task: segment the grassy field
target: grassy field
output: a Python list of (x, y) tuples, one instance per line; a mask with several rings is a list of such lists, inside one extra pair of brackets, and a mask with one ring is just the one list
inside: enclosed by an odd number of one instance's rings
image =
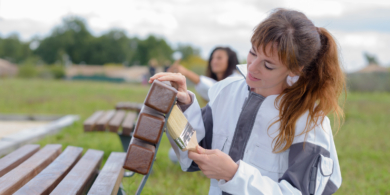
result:
[[(116, 103), (122, 101), (143, 102), (149, 87), (130, 84), (115, 84), (111, 83), (37, 80), (3, 79), (0, 83), (0, 113), (25, 114), (76, 114), (80, 116), (81, 120), (66, 128), (56, 135), (49, 136), (38, 142), (41, 146), (51, 143), (60, 143), (64, 147), (70, 145), (101, 150), (105, 152), (104, 161), (108, 158), (109, 153), (113, 151), (123, 151), (118, 136), (110, 133), (95, 132), (91, 133), (83, 133), (82, 122), (96, 110), (105, 110), (112, 109)], [(335, 140), (340, 162), (343, 179), (343, 184), (337, 194), (390, 194), (389, 186), (390, 182), (390, 143), (388, 139), (390, 135), (390, 93), (349, 93), (345, 107), (346, 119), (344, 124), (336, 136)], [(200, 173), (188, 173), (182, 172), (179, 166), (171, 163), (167, 156), (170, 145), (164, 135), (154, 166), (154, 170), (144, 189), (143, 194), (207, 194), (209, 186), (209, 180)], [(136, 174), (133, 178), (124, 178), (123, 183), (125, 189), (128, 194), (134, 194), (142, 178)]]

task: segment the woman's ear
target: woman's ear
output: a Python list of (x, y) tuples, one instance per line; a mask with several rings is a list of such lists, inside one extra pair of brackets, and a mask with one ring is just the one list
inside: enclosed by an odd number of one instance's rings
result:
[(298, 75), (294, 74), (291, 70), (288, 75), (288, 76), (293, 77)]
[(290, 70), (288, 76), (292, 77), (297, 76), (299, 76), (303, 69), (303, 65), (302, 67), (299, 67), (299, 72), (294, 72)]

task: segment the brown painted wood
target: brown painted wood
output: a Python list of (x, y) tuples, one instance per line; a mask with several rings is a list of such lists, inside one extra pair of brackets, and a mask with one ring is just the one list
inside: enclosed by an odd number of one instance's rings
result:
[(148, 93), (145, 100), (144, 104), (149, 107), (154, 109), (165, 114), (167, 114), (170, 110), (170, 109), (175, 102), (176, 97), (177, 93), (177, 90), (171, 86), (169, 86), (166, 84), (160, 81), (156, 80), (154, 80)]
[(27, 159), (30, 157), (39, 150), (40, 146), (39, 145), (35, 145), (29, 144), (30, 145), (25, 145), (0, 159), (0, 177), (1, 177), (22, 163)]
[(86, 121), (85, 119), (83, 126), (84, 124), (84, 131), (93, 131), (94, 128), (97, 121), (103, 116), (104, 112), (105, 111), (97, 111), (91, 115)]
[(108, 127), (109, 127), (109, 131), (112, 132), (118, 132), (118, 130), (121, 125), (121, 124), (125, 117), (126, 113), (126, 111), (122, 110), (118, 110), (109, 122)]
[(78, 147), (68, 146), (52, 163), (36, 176), (25, 185), (17, 191), (14, 195), (48, 195), (60, 182), (73, 167), (81, 157), (83, 148)]
[(130, 136), (133, 130), (136, 117), (137, 117), (137, 114), (134, 112), (128, 112), (128, 113), (122, 124), (122, 134), (125, 135)]
[(155, 146), (142, 140), (133, 137), (129, 146), (127, 153), (126, 159), (124, 164), (123, 167), (124, 168), (131, 171), (144, 175), (148, 174), (150, 167), (154, 157), (155, 151)]
[(140, 109), (141, 111), (143, 105), (142, 103), (126, 102), (119, 102), (118, 104), (117, 102), (116, 109), (119, 110), (127, 110), (131, 111), (140, 112)]
[(161, 135), (163, 127), (165, 123), (165, 119), (163, 116), (157, 115), (151, 115), (147, 113), (142, 113), (142, 111), (138, 118), (137, 124), (134, 132), (133, 137), (140, 139), (141, 139), (150, 143), (157, 144)]
[(91, 184), (93, 180), (96, 176), (100, 167), (104, 152), (97, 150), (89, 149), (73, 168), (57, 186), (51, 193), (51, 195), (65, 195), (85, 194)]
[(118, 152), (112, 152), (106, 162), (103, 168), (100, 172), (94, 183), (88, 193), (88, 195), (109, 195), (107, 194), (115, 195), (117, 194), (119, 187), (123, 177), (124, 171), (122, 167), (124, 163), (126, 157), (126, 153)]
[(62, 146), (58, 144), (49, 144), (37, 152), (32, 156), (17, 167), (0, 178), (0, 195), (6, 195), (11, 194), (15, 192), (39, 173), (53, 161), (61, 152)]
[(108, 123), (114, 115), (115, 114), (115, 110), (108, 110), (110, 111), (106, 111), (102, 117), (96, 122), (96, 126), (95, 126), (94, 130), (99, 131), (105, 131), (107, 129), (108, 125)]

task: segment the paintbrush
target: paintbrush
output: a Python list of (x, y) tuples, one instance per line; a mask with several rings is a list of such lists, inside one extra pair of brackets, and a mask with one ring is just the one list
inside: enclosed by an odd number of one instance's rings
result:
[(184, 115), (183, 113), (177, 105), (174, 105), (167, 121), (167, 130), (170, 135), (180, 149), (183, 151), (191, 150), (196, 152), (196, 147), (198, 144), (196, 136), (196, 132), (189, 123), (187, 119)]
[(188, 122), (187, 118), (185, 117), (183, 113), (180, 109), (176, 104), (176, 100), (177, 90), (173, 87), (169, 81), (164, 81), (154, 80), (150, 90), (149, 91), (144, 103), (146, 107), (147, 106), (159, 112), (163, 115), (168, 116), (169, 111), (172, 105), (173, 109), (171, 111), (167, 120), (167, 131), (171, 136), (182, 151), (191, 150), (196, 150), (197, 143), (195, 131)]

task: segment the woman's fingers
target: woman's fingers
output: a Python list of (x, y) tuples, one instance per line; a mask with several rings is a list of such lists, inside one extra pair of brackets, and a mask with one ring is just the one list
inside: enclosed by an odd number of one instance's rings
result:
[(200, 160), (201, 158), (202, 160), (202, 155), (199, 154), (195, 152), (191, 151), (188, 152), (188, 157), (193, 160), (196, 161)]
[(205, 149), (202, 147), (198, 145), (197, 148), (196, 147), (198, 153), (201, 154), (214, 154), (218, 151), (216, 150), (211, 150)]
[(178, 90), (177, 98), (179, 102), (186, 104), (187, 104), (191, 103), (191, 99), (187, 91), (186, 83), (186, 79), (182, 74), (178, 73), (173, 73), (161, 72), (163, 73), (158, 73), (151, 77), (149, 81), (149, 83), (151, 83), (155, 80), (164, 81), (170, 81), (172, 86)]
[(173, 73), (161, 72), (159, 73), (158, 73), (154, 75), (151, 77), (150, 78), (149, 83), (152, 83), (154, 80), (164, 76), (168, 74), (172, 74)]

